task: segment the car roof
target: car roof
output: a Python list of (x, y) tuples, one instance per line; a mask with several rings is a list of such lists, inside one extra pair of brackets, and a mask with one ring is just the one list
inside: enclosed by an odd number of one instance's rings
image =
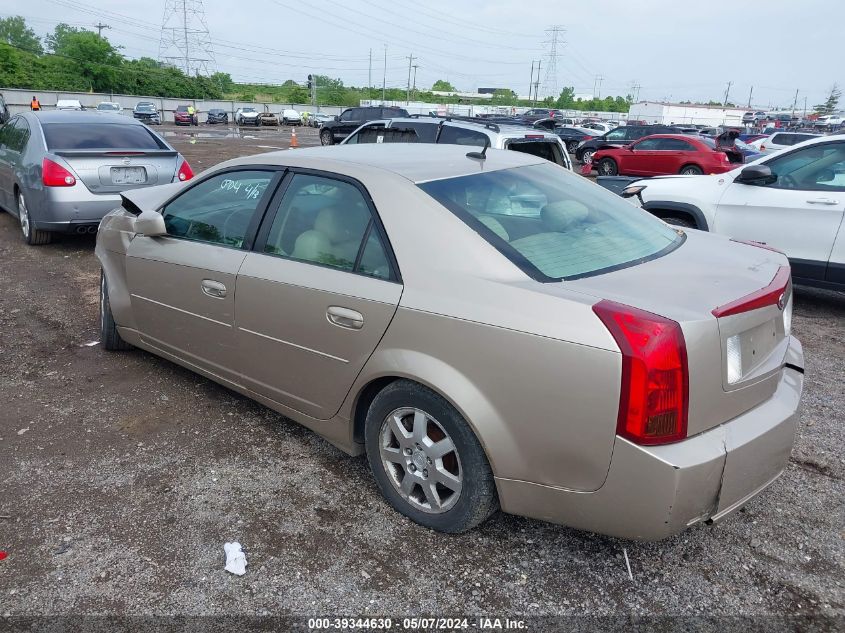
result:
[(385, 124), (390, 123), (392, 127), (397, 123), (426, 123), (438, 126), (441, 122), (445, 125), (484, 132), (491, 136), (499, 135), (506, 137), (524, 136), (529, 134), (535, 137), (541, 135), (550, 139), (556, 139), (557, 135), (550, 131), (516, 124), (505, 124), (482, 120), (477, 122), (454, 119), (434, 117), (424, 117), (414, 118), (397, 117), (388, 119), (380, 119), (368, 122), (362, 125), (369, 126), (380, 123)]
[(105, 112), (96, 113), (83, 111), (38, 111), (26, 114), (34, 117), (41, 123), (90, 123), (94, 124), (111, 123), (115, 123), (131, 125), (144, 125), (140, 122), (133, 118)]
[(469, 158), (466, 153), (480, 150), (477, 146), (404, 143), (378, 144), (374, 143), (304, 148), (295, 152), (281, 151), (239, 158), (222, 164), (217, 167), (263, 164), (319, 169), (344, 174), (367, 172), (390, 172), (416, 183), (539, 164), (549, 164), (547, 160), (524, 153), (505, 150), (488, 149), (485, 161)]

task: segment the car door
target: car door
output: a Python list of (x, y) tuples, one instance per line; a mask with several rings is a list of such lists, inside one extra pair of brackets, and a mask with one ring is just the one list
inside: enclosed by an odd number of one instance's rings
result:
[(0, 206), (8, 209), (12, 208), (12, 170), (10, 161), (11, 155), (9, 144), (13, 134), (13, 123), (15, 118), (0, 126)]
[(339, 122), (337, 126), (334, 127), (333, 131), (337, 136), (346, 137), (364, 122), (363, 109), (361, 108), (350, 108), (343, 112), (339, 118)]
[(243, 377), (248, 389), (317, 419), (330, 419), (338, 410), (355, 379), (383, 335), (395, 313), (402, 291), (398, 270), (370, 197), (359, 183), (333, 174), (295, 170), (288, 176), (270, 206), (253, 252), (248, 253), (238, 275), (235, 308), (236, 321), (235, 340), (239, 351)]
[(235, 285), (237, 273), (252, 243), (262, 211), (274, 186), (281, 178), (281, 172), (271, 168), (242, 167), (216, 173), (198, 182), (169, 202), (161, 209), (169, 235), (158, 237), (135, 236), (127, 249), (126, 270), (132, 308), (141, 337), (147, 344), (225, 379), (236, 381), (236, 339), (234, 335)]
[[(16, 209), (17, 202), (15, 198), (14, 187), (16, 180), (23, 177), (23, 171), (22, 159), (31, 134), (29, 125), (23, 116), (16, 116), (4, 128), (4, 139), (5, 145), (0, 160), (0, 179), (4, 193), (4, 207), (12, 209)], [(23, 190), (24, 195), (28, 197), (27, 191)], [(21, 181), (21, 186), (24, 187), (25, 183)]]
[(659, 173), (655, 169), (655, 164), (659, 156), (659, 146), (661, 139), (655, 138), (646, 138), (642, 140), (634, 143), (627, 149), (623, 148), (618, 151), (619, 159), (619, 174), (624, 175), (649, 176)]
[(673, 138), (662, 138), (658, 144), (655, 159), (653, 165), (655, 169), (655, 174), (678, 174), (683, 166), (689, 164), (694, 164), (702, 166), (702, 161), (695, 146), (685, 140)]
[(749, 184), (734, 181), (728, 184), (718, 203), (713, 230), (735, 238), (762, 242), (784, 251), (792, 262), (794, 276), (814, 280), (824, 280), (834, 241), (842, 223), (845, 210), (845, 138), (803, 147), (769, 158), (761, 163), (773, 170), (774, 182)]

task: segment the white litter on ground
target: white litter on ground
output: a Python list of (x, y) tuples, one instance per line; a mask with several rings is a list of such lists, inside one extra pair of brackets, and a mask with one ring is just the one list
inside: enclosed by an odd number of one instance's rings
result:
[(623, 552), (629, 578), (632, 582), (634, 580), (633, 577), (631, 568), (628, 555), (627, 553), (627, 549), (623, 548)]
[(224, 543), (224, 549), (226, 556), (225, 570), (233, 574), (240, 576), (245, 574), (247, 562), (246, 558), (240, 543), (236, 542)]
[(92, 347), (97, 345), (101, 342), (97, 341), (90, 341), (92, 342), (84, 343), (83, 346), (88, 347)]

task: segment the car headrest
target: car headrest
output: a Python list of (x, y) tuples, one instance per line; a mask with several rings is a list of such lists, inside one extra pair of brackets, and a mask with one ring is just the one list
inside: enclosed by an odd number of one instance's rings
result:
[(354, 239), (360, 240), (368, 219), (367, 214), (361, 212), (361, 210), (353, 206), (345, 207), (334, 205), (322, 209), (318, 214), (314, 223), (314, 229), (324, 234), (332, 244), (347, 241)]
[(316, 230), (308, 230), (298, 236), (296, 240), (292, 254), (292, 258), (310, 261), (321, 261), (321, 256), (331, 252), (331, 243), (325, 234)]
[(589, 209), (584, 204), (574, 200), (565, 200), (546, 204), (541, 211), (541, 221), (552, 231), (562, 232), (567, 230), (572, 226), (586, 219), (589, 214)]
[(509, 242), (509, 235), (507, 231), (498, 219), (488, 215), (481, 215), (476, 217), (477, 219), (499, 237)]

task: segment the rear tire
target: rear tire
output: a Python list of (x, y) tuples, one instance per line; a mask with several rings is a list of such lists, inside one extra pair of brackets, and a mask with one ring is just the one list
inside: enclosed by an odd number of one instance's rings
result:
[(134, 347), (130, 344), (125, 342), (120, 336), (111, 311), (106, 278), (104, 273), (101, 269), (100, 298), (100, 339), (104, 349), (111, 351), (122, 351), (129, 350)]
[(673, 216), (662, 218), (664, 222), (668, 223), (668, 224), (685, 228), (696, 228), (695, 223), (687, 218)]
[(320, 139), (321, 145), (325, 146), (330, 145), (334, 145), (334, 139), (333, 134), (330, 129), (325, 129), (320, 132)]
[(695, 165), (684, 165), (679, 172), (679, 174), (684, 175), (702, 175), (704, 172), (699, 166)]
[(36, 246), (49, 244), (52, 240), (53, 234), (49, 232), (37, 229), (33, 225), (32, 220), (22, 192), (17, 190), (17, 210), (23, 238), (28, 245)]
[(470, 530), (489, 518), (499, 507), (492, 470), (478, 439), (459, 413), (440, 395), (419, 384), (406, 380), (398, 380), (385, 387), (375, 398), (369, 408), (365, 424), (365, 439), (369, 465), (378, 486), (385, 498), (396, 510), (423, 526), (443, 532), (458, 533)]
[(566, 143), (566, 145), (567, 151), (571, 154), (575, 154), (578, 145), (578, 141), (572, 141), (568, 143)]
[(605, 157), (599, 160), (596, 166), (596, 168), (598, 175), (605, 176), (614, 176), (618, 175), (618, 167), (616, 163), (613, 159)]

